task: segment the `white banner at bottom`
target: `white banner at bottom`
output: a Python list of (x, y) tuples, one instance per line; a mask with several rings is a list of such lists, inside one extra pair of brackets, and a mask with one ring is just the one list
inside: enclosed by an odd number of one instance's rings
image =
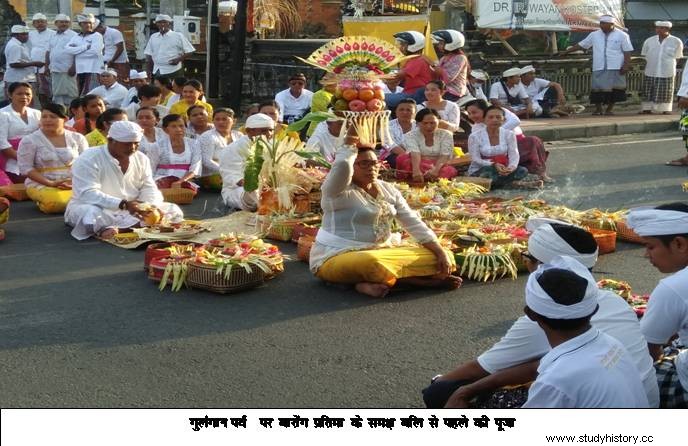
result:
[(427, 442), (439, 440), (481, 442), (486, 445), (497, 444), (522, 445), (570, 444), (587, 445), (628, 444), (676, 445), (685, 443), (685, 429), (686, 411), (672, 410), (459, 410), (389, 409), (122, 409), (2, 409), (0, 440), (4, 446), (45, 444), (77, 446), (134, 445), (190, 445), (194, 446), (240, 444), (319, 445), (350, 445), (355, 442), (418, 446)]

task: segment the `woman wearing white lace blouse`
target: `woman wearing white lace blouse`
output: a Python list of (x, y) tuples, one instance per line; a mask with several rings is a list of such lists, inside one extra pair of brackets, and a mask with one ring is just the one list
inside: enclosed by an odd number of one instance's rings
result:
[(444, 100), (443, 96), (446, 92), (446, 87), (443, 81), (439, 80), (432, 80), (426, 85), (425, 90), (426, 101), (419, 105), (417, 109), (428, 108), (438, 111), (440, 117), (439, 128), (452, 132), (456, 132), (460, 127), (460, 107), (454, 102)]
[(137, 124), (143, 129), (144, 133), (139, 146), (139, 151), (146, 154), (150, 151), (150, 148), (158, 142), (167, 137), (167, 135), (162, 128), (158, 127), (160, 117), (159, 112), (155, 107), (143, 106), (137, 110), (135, 115)]
[[(502, 128), (504, 117), (504, 110), (500, 107), (492, 106), (487, 109), (484, 122), (486, 127), (473, 132), (469, 137), (468, 146), (472, 161), (468, 171), (469, 175), (490, 178), (492, 182), (492, 187), (499, 187), (511, 183), (515, 186), (527, 187), (531, 185), (520, 181), (528, 175), (527, 169), (519, 166), (519, 154), (515, 135), (512, 131)], [(542, 181), (539, 181), (539, 186), (542, 186)], [(531, 186), (538, 186), (536, 183)]]
[(406, 152), (403, 145), (405, 135), (416, 129), (416, 123), (415, 118), (417, 110), (417, 105), (415, 100), (411, 98), (407, 98), (401, 100), (395, 109), (396, 118), (389, 122), (389, 132), (393, 142), (386, 146), (381, 154), (380, 159), (385, 160), (392, 168), (396, 168), (396, 158)]
[[(328, 282), (353, 284), (358, 292), (374, 297), (384, 297), (396, 283), (403, 283), (424, 287), (441, 287), (454, 289), (461, 285), (461, 278), (451, 275), (455, 268), (453, 257), (440, 246), (435, 235), (409, 206), (396, 188), (391, 184), (378, 180), (379, 162), (372, 146), (357, 147), (358, 138), (351, 127), (343, 144), (338, 150), (333, 165), (322, 187), (323, 221), (310, 254), (310, 269), (318, 277)], [(422, 247), (393, 247), (391, 225), (395, 218)]]
[(397, 157), (396, 167), (397, 171), (397, 178), (407, 180), (412, 178), (414, 182), (420, 183), (426, 181), (432, 181), (438, 178), (452, 178), (458, 175), (456, 169), (446, 163), (453, 158), (453, 136), (449, 131), (438, 128), (439, 120), (439, 113), (433, 109), (422, 109), (416, 115), (417, 128), (406, 134), (404, 140), (405, 153)]
[(22, 138), (38, 129), (41, 116), (40, 111), (29, 107), (32, 100), (32, 90), (29, 84), (22, 82), (16, 82), (9, 85), (8, 92), (11, 103), (5, 107), (0, 109), (0, 185), (23, 182), (25, 178), (20, 174), (17, 162), (17, 149)]
[(242, 133), (232, 128), (235, 122), (235, 112), (230, 108), (220, 108), (214, 110), (213, 120), (214, 128), (203, 133), (196, 141), (202, 156), (202, 175), (199, 179), (200, 184), (205, 188), (218, 191), (222, 190), (222, 178), (220, 174), (220, 168), (219, 161), (221, 152), (230, 144), (241, 138)]
[(150, 148), (147, 154), (150, 160), (154, 179), (159, 188), (170, 188), (181, 187), (197, 192), (198, 186), (190, 181), (201, 173), (201, 155), (193, 140), (184, 137), (185, 129), (184, 119), (180, 115), (170, 114), (163, 119), (163, 128), (168, 137), (161, 140)]
[(25, 183), (29, 197), (36, 203), (41, 211), (45, 213), (63, 213), (72, 195), (71, 174), (72, 163), (81, 153), (89, 147), (85, 137), (79, 133), (65, 130), (64, 125), (67, 115), (63, 106), (50, 103), (44, 106), (41, 112), (40, 129), (24, 137), (19, 145), (18, 156), (18, 166), (22, 175), (26, 175)]

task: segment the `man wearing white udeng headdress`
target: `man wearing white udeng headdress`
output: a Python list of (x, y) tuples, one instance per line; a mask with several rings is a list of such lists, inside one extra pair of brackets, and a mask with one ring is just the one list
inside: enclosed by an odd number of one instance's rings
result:
[(257, 210), (258, 199), (256, 191), (244, 191), (244, 174), (247, 160), (252, 153), (253, 141), (260, 136), (269, 140), (273, 137), (275, 122), (271, 117), (261, 113), (250, 116), (246, 121), (245, 130), (246, 135), (235, 141), (222, 150), (219, 162), (223, 185), (221, 194), (224, 202), (227, 206), (238, 209), (253, 211)]
[[(463, 407), (474, 397), (506, 385), (516, 385), (536, 379), (537, 363), (527, 363), (542, 357), (551, 350), (544, 332), (536, 323), (525, 316), (521, 316), (498, 342), (476, 359), (460, 365), (452, 371), (436, 377), (430, 387), (424, 390), (424, 399), (428, 408), (455, 407)], [(592, 318), (592, 326), (620, 341), (631, 356), (640, 373), (646, 395), (652, 407), (659, 406), (659, 394), (652, 361), (635, 313), (626, 302), (610, 291), (601, 290), (597, 295), (598, 310)], [(542, 264), (564, 255), (573, 258), (586, 268), (591, 268), (596, 264), (598, 255), (597, 245), (592, 235), (579, 227), (555, 220), (540, 218), (531, 218), (525, 227), (531, 232), (527, 250), (523, 257), (529, 271), (533, 272)], [(525, 370), (518, 370), (522, 363)]]
[(128, 121), (117, 121), (111, 124), (108, 134), (108, 144), (92, 148), (80, 155), (72, 166), (72, 174), (73, 196), (67, 207), (65, 214), (65, 222), (73, 227), (72, 236), (79, 240), (83, 240), (95, 235), (105, 239), (114, 237), (119, 229), (128, 228), (140, 225), (142, 219), (151, 206), (158, 208), (164, 217), (174, 222), (183, 220), (183, 212), (174, 204), (163, 202), (163, 198), (153, 178), (148, 157), (137, 150), (144, 131), (136, 124)]
[(598, 308), (599, 289), (593, 276), (580, 262), (568, 257), (559, 257), (541, 266), (529, 277), (526, 287), (526, 315), (538, 324), (545, 334), (552, 349), (539, 362), (537, 378), (530, 388), (524, 408), (648, 408), (649, 404), (638, 370), (630, 354), (619, 341), (591, 325), (590, 320)]
[(176, 32), (171, 30), (172, 18), (164, 14), (160, 14), (156, 16), (155, 23), (159, 30), (159, 32), (152, 34), (144, 50), (147, 61), (147, 73), (150, 78), (161, 76), (172, 78), (178, 77), (183, 75), (183, 67), (182, 63), (186, 57), (195, 51), (194, 47), (182, 33)]
[[(688, 205), (684, 203), (673, 203), (653, 208), (632, 209), (627, 220), (629, 226), (641, 237), (646, 248), (646, 256), (661, 273), (672, 275), (660, 281), (651, 294), (641, 326), (644, 335), (647, 340), (650, 352), (654, 359), (660, 361), (655, 364), (660, 392), (661, 408), (688, 408)], [(670, 344), (675, 335), (679, 336), (666, 350), (664, 346)]]
[(642, 47), (641, 55), (646, 59), (642, 92), (642, 113), (649, 114), (656, 112), (667, 114), (671, 113), (674, 94), (674, 85), (676, 70), (676, 59), (683, 56), (683, 43), (680, 39), (670, 34), (672, 23), (668, 21), (655, 21), (656, 35), (646, 39)]

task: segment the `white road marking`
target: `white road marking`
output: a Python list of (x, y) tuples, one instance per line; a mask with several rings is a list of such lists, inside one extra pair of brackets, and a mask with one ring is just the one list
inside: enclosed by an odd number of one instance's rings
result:
[(549, 145), (548, 149), (549, 148), (560, 149), (575, 149), (593, 147), (600, 147), (616, 145), (637, 144), (642, 143), (646, 143), (666, 141), (678, 141), (683, 139), (680, 137), (670, 137), (666, 138), (653, 139), (641, 140), (635, 140), (612, 142), (593, 144), (587, 144), (571, 146), (566, 145), (560, 146), (555, 144)]

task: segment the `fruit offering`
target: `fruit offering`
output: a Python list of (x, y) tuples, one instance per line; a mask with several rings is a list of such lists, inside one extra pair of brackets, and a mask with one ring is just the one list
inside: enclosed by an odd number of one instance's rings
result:
[(349, 122), (356, 127), (360, 141), (366, 143), (387, 142), (392, 140), (385, 130), (390, 113), (386, 110), (383, 79), (394, 77), (391, 71), (395, 66), (409, 57), (403, 55), (392, 43), (370, 36), (345, 36), (328, 42), (305, 59), (298, 58), (304, 62), (331, 73), (322, 83), (336, 86), (334, 111), (343, 113)]

